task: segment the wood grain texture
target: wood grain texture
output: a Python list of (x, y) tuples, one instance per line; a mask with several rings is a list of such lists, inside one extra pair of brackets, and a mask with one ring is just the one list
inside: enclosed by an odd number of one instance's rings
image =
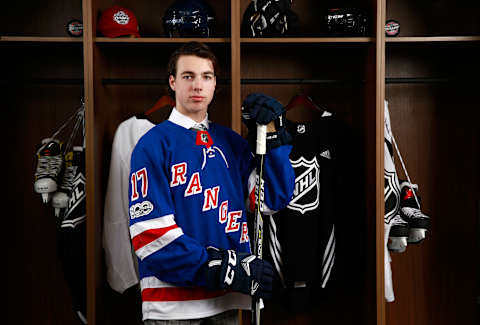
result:
[(375, 218), (376, 272), (376, 310), (377, 314), (376, 325), (384, 325), (386, 317), (385, 314), (385, 304), (384, 300), (385, 286), (384, 276), (385, 272), (384, 263), (385, 253), (384, 240), (384, 224), (385, 204), (383, 200), (379, 200), (384, 192), (384, 182), (383, 178), (384, 170), (384, 126), (383, 128), (384, 116), (385, 84), (385, 34), (383, 29), (386, 13), (386, 6), (385, 1), (377, 1), (376, 28), (376, 52), (375, 69), (376, 73), (375, 78), (375, 91), (370, 92), (376, 97), (375, 108), (375, 162), (375, 199), (376, 197)]

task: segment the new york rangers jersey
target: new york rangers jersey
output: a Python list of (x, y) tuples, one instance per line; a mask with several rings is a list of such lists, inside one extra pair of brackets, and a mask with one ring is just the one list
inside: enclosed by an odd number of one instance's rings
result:
[(156, 125), (145, 118), (134, 116), (120, 123), (113, 138), (109, 175), (104, 210), (103, 248), (105, 252), (105, 258), (107, 273), (107, 280), (112, 289), (122, 293), (127, 289), (139, 282), (137, 267), (136, 263), (137, 259), (132, 249), (129, 231), (129, 205), (128, 196), (131, 154), (139, 139), (149, 130)]
[[(132, 154), (129, 196), (130, 204), (130, 232), (133, 246), (139, 261), (139, 271), (141, 280), (143, 319), (190, 319), (207, 317), (231, 309), (251, 309), (251, 297), (235, 292), (205, 290), (204, 268), (208, 258), (206, 247), (210, 246), (250, 253), (250, 245), (245, 208), (252, 189), (254, 175), (255, 159), (246, 141), (232, 130), (213, 123), (209, 124), (208, 131), (196, 131), (188, 128), (185, 118), (174, 109), (169, 119), (153, 128), (140, 139)], [(292, 146), (281, 146), (268, 153), (265, 160), (265, 204), (276, 211), (286, 206), (292, 195), (294, 179), (293, 170), (287, 158)]]

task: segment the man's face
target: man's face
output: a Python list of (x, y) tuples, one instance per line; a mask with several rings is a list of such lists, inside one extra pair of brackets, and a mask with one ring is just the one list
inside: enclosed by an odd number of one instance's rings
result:
[(176, 109), (183, 114), (200, 123), (205, 118), (208, 107), (213, 97), (216, 84), (216, 79), (212, 62), (208, 59), (190, 55), (180, 56), (177, 62), (177, 71), (175, 77), (171, 76), (169, 78), (170, 87), (175, 91), (176, 99)]

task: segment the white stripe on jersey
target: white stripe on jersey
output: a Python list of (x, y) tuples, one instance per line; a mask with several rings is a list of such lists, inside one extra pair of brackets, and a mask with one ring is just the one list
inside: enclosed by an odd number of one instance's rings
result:
[(178, 227), (170, 230), (153, 241), (139, 248), (135, 251), (138, 257), (142, 260), (153, 253), (163, 248), (182, 235), (183, 235), (182, 229)]
[[(175, 291), (189, 288), (181, 288), (160, 280), (154, 277), (147, 277), (140, 280), (140, 285), (142, 292), (151, 289), (156, 289), (163, 290), (166, 299), (162, 301), (158, 300), (142, 301), (143, 320), (148, 319), (172, 319), (201, 318), (208, 317), (232, 309), (238, 309), (249, 310), (251, 307), (251, 296), (235, 292), (225, 292), (220, 296), (203, 299), (183, 300), (172, 300), (177, 295)], [(170, 289), (172, 292), (171, 296), (169, 293)]]
[(322, 284), (322, 288), (326, 288), (325, 287), (329, 279), (331, 273), (331, 269), (333, 268), (335, 258), (335, 254), (334, 253), (332, 260), (332, 261), (328, 270), (326, 276), (323, 281)]
[(336, 243), (334, 231), (334, 226), (332, 226), (331, 236), (330, 234), (329, 240), (326, 246), (323, 258), (322, 269), (322, 288), (324, 288), (328, 280), (334, 263), (335, 255), (335, 243)]
[(173, 214), (169, 214), (161, 217), (156, 218), (138, 222), (130, 226), (130, 235), (132, 239), (136, 236), (143, 232), (148, 230), (153, 229), (163, 228), (171, 226), (175, 224), (175, 222)]
[(276, 269), (278, 275), (281, 281), (283, 287), (286, 288), (286, 286), (282, 270), (283, 264), (281, 253), (282, 251), (280, 243), (277, 238), (277, 230), (276, 225), (274, 219), (274, 215), (272, 215), (269, 220), (269, 229), (270, 239), (269, 250)]

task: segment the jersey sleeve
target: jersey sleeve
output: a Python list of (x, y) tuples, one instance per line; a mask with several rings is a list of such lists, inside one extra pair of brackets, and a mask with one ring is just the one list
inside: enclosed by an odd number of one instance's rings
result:
[(295, 176), (293, 168), (289, 159), (289, 155), (292, 149), (292, 145), (283, 145), (269, 151), (265, 156), (265, 160), (264, 164), (265, 168), (264, 174), (265, 186), (265, 204), (272, 210), (277, 211), (286, 207), (292, 198), (295, 182)]
[(137, 268), (135, 264), (135, 258), (132, 254), (132, 250), (129, 232), (129, 218), (128, 211), (129, 205), (128, 198), (128, 194), (130, 166), (123, 158), (119, 152), (118, 143), (118, 137), (115, 137), (112, 149), (110, 168), (104, 210), (104, 220), (103, 245), (105, 252), (105, 258), (107, 270), (107, 280), (111, 287), (118, 292), (122, 293), (130, 287), (138, 283)]
[(161, 149), (154, 149), (144, 142), (139, 142), (132, 154), (129, 193), (130, 234), (132, 241), (132, 245), (139, 260), (139, 265), (143, 275), (152, 275), (163, 281), (179, 286), (205, 285), (202, 269), (207, 260), (208, 256), (205, 248), (192, 238), (184, 234), (182, 228), (177, 225), (175, 218), (175, 209), (170, 190), (168, 172), (163, 161), (165, 156), (155, 151)]
[[(268, 214), (272, 214), (286, 207), (292, 198), (295, 182), (295, 175), (289, 159), (289, 155), (292, 149), (292, 145), (284, 145), (273, 149), (266, 153), (264, 160), (264, 194), (265, 196), (263, 213)], [(253, 166), (248, 179), (249, 198), (247, 203), (249, 211), (254, 211), (255, 205), (255, 189), (257, 169)]]

